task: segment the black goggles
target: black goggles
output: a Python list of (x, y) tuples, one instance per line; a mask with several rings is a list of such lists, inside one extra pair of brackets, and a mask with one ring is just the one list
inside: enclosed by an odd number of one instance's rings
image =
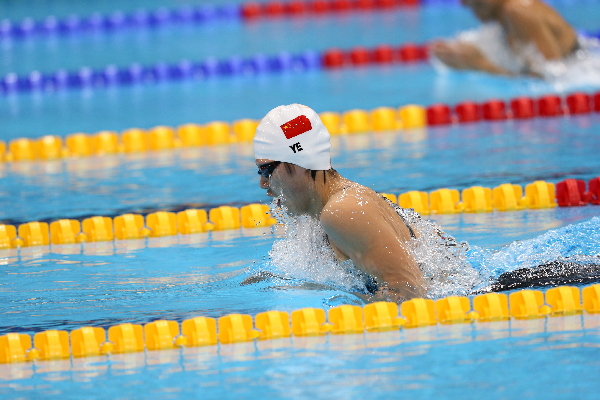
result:
[(273, 173), (274, 171), (281, 162), (277, 161), (274, 161), (269, 163), (258, 166), (258, 174), (267, 179), (269, 179)]

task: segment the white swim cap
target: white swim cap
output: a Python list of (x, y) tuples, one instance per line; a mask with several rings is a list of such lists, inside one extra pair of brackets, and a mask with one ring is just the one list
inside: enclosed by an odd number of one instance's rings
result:
[(279, 106), (269, 112), (262, 120), (257, 128), (254, 138), (254, 150), (256, 159), (265, 159), (291, 163), (310, 170), (327, 170), (331, 169), (330, 150), (331, 146), (329, 133), (316, 112), (308, 107), (298, 104)]

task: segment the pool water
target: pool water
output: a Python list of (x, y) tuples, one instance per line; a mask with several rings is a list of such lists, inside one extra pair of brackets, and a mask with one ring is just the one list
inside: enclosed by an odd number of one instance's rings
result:
[[(555, 85), (535, 79), (494, 77), (470, 73), (439, 74), (429, 63), (371, 66), (333, 71), (314, 70), (205, 79), (131, 86), (65, 91), (41, 95), (37, 93), (0, 97), (0, 116), (3, 122), (3, 138), (38, 137), (49, 134), (64, 136), (76, 132), (95, 132), (106, 129), (119, 131), (133, 127), (148, 128), (158, 125), (174, 126), (190, 122), (203, 123), (216, 120), (231, 121), (243, 118), (262, 118), (273, 105), (295, 103), (307, 104), (317, 111), (344, 111), (356, 108), (370, 109), (382, 106), (396, 107), (407, 104), (428, 105), (437, 102), (454, 104), (464, 100), (483, 101), (492, 98), (509, 99), (520, 95), (538, 96), (557, 91), (591, 90), (595, 88), (578, 83)], [(451, 37), (478, 24), (468, 11), (454, 5), (434, 5), (414, 8), (398, 8), (390, 12), (354, 13), (317, 18), (277, 19), (249, 23), (233, 22), (203, 25), (170, 25), (153, 29), (126, 30), (106, 33), (0, 40), (0, 76), (13, 72), (23, 76), (34, 71), (76, 70), (81, 67), (100, 68), (111, 64), (122, 67), (135, 63), (149, 65), (160, 62), (176, 62), (182, 59), (201, 61), (211, 57), (222, 59), (234, 56), (270, 55), (285, 51), (295, 54), (307, 50), (322, 51), (333, 46), (347, 49), (359, 45), (372, 47), (385, 42), (395, 46), (409, 42), (423, 43), (439, 37)], [(579, 29), (596, 32), (600, 27), (593, 17), (600, 7), (594, 2), (580, 2), (575, 8), (566, 3), (556, 5), (567, 20)]]
[[(349, 399), (409, 396), (417, 398), (596, 398), (600, 321), (595, 314), (487, 323), (447, 325), (360, 334), (274, 340), (90, 358), (0, 365), (0, 397), (5, 398), (256, 398), (260, 397)], [(343, 304), (364, 304), (345, 282), (325, 273), (287, 270), (285, 276), (243, 286), (241, 281), (260, 270), (282, 274), (268, 260), (273, 243), (286, 237), (282, 229), (256, 228), (159, 238), (0, 250), (0, 335), (12, 332), (32, 334), (50, 329), (71, 330), (84, 326), (108, 327), (127, 322), (144, 324), (159, 319), (180, 321), (197, 316), (218, 317), (232, 313), (254, 314), (270, 310), (291, 311), (306, 307), (329, 308)], [(0, 97), (0, 140), (112, 130), (260, 117), (279, 104), (301, 102), (320, 112), (440, 102), (480, 101), (575, 90), (598, 91), (596, 86), (559, 88), (536, 79), (495, 77), (466, 73), (439, 74), (427, 63), (323, 71), (319, 70), (44, 93), (18, 93)], [(597, 155), (600, 114), (475, 123), (392, 132), (377, 132), (333, 137), (332, 163), (341, 174), (382, 193), (397, 194), (411, 190), (430, 191), (445, 187), (461, 190), (476, 185), (492, 187), (505, 183), (525, 185), (536, 180), (592, 179), (600, 175)], [(120, 214), (269, 202), (257, 181), (251, 144), (241, 143), (140, 154), (0, 164), (0, 221), (12, 224), (99, 215), (115, 217)], [(265, 54), (386, 43), (423, 42), (476, 26), (467, 10), (448, 4), (399, 10), (309, 19), (264, 21), (248, 24), (232, 21), (209, 25), (162, 26), (152, 30), (129, 30), (88, 35), (0, 40), (0, 74), (143, 63)], [(468, 262), (487, 279), (520, 267), (564, 257), (600, 255), (600, 206), (427, 216), (460, 241), (469, 242)], [(2, 4), (11, 21), (30, 16), (106, 13), (126, 6), (116, 2), (30, 2)], [(557, 4), (558, 9), (579, 29), (597, 30), (598, 3)], [(128, 2), (129, 10), (200, 2)]]
[[(332, 163), (345, 177), (359, 182), (379, 192), (396, 194), (413, 190), (430, 191), (445, 187), (461, 190), (476, 185), (494, 187), (506, 182), (523, 186), (537, 180), (556, 182), (570, 177), (589, 181), (597, 176), (600, 166), (596, 151), (600, 144), (600, 138), (595, 133), (600, 125), (600, 114), (587, 115), (518, 121), (486, 122), (437, 127), (427, 129), (335, 136), (332, 140)], [(172, 151), (38, 162), (22, 162), (0, 165), (0, 190), (4, 203), (0, 210), (0, 221), (14, 223), (65, 218), (82, 218), (97, 215), (114, 216), (128, 212), (142, 212), (154, 209), (177, 210), (189, 204), (206, 209), (226, 204), (235, 205), (269, 201), (258, 185), (251, 143), (238, 143), (233, 145), (178, 149)]]
[[(1, 296), (3, 313), (0, 335), (16, 331), (30, 334), (51, 329), (72, 330), (82, 326), (108, 327), (127, 322), (143, 324), (156, 319), (183, 320), (200, 315), (217, 318), (230, 313), (255, 314), (273, 309), (290, 312), (305, 307), (327, 308), (343, 304), (364, 304), (340, 278), (333, 278), (325, 271), (308, 274), (304, 270), (288, 271), (287, 280), (275, 279), (244, 286), (239, 283), (254, 273), (263, 270), (283, 274), (268, 264), (267, 255), (275, 239), (282, 239), (281, 233), (273, 235), (269, 229), (256, 228), (194, 235), (78, 245), (63, 245), (6, 250), (1, 253), (3, 279)], [(434, 217), (447, 232), (469, 243), (474, 251), (469, 258), (475, 265), (485, 262), (498, 269), (496, 276), (529, 261), (528, 256), (539, 263), (553, 260), (557, 255), (551, 249), (562, 245), (555, 238), (545, 239), (541, 236), (548, 230), (576, 223), (574, 230), (589, 237), (579, 241), (580, 247), (574, 254), (598, 254), (598, 221), (593, 224), (591, 233), (584, 229), (586, 221), (599, 214), (594, 207), (487, 214), (442, 215)], [(507, 243), (522, 240), (520, 249), (502, 249)], [(573, 240), (573, 233), (564, 232), (566, 242)], [(527, 247), (537, 247), (534, 255), (527, 255)], [(478, 249), (496, 250), (490, 254), (480, 254)], [(523, 258), (517, 262), (509, 259), (518, 256)], [(568, 250), (561, 249), (563, 256), (568, 256)]]
[[(406, 396), (419, 399), (442, 398), (476, 399), (481, 398), (550, 398), (554, 399), (595, 398), (598, 387), (596, 378), (600, 353), (599, 318), (594, 314), (550, 319), (435, 326), (391, 332), (372, 332), (367, 334), (283, 339), (200, 348), (111, 356), (110, 362), (103, 358), (89, 358), (31, 364), (12, 364), (0, 365), (3, 377), (10, 377), (10, 384), (0, 384), (0, 390), (22, 398), (34, 393), (43, 394), (45, 398), (97, 398), (100, 386), (104, 398), (139, 398), (142, 392), (144, 398), (257, 398), (266, 396), (274, 398), (357, 399), (368, 397), (379, 398)], [(77, 388), (76, 394), (61, 388)]]
[[(438, 394), (452, 397), (467, 389), (472, 397), (493, 389), (499, 399), (510, 393), (539, 394), (540, 386), (532, 386), (522, 372), (531, 366), (523, 361), (534, 358), (537, 368), (535, 376), (551, 372), (555, 398), (567, 398), (572, 393), (590, 394), (595, 382), (584, 378), (597, 368), (598, 322), (593, 315), (493, 324), (484, 323), (321, 338), (281, 340), (170, 351), (153, 352), (79, 360), (4, 365), (6, 385), (0, 385), (0, 392), (14, 398), (36, 396), (85, 397), (101, 388), (104, 397), (135, 398), (142, 391), (145, 397), (232, 396), (256, 397), (268, 392), (277, 397), (298, 397), (360, 398), (367, 393), (376, 398), (406, 392), (421, 399)], [(15, 332), (32, 334), (49, 329), (73, 330), (82, 326), (108, 327), (127, 322), (143, 324), (158, 319), (181, 321), (199, 315), (217, 318), (230, 313), (255, 314), (273, 309), (290, 312), (303, 307), (327, 308), (343, 304), (363, 304), (343, 282), (297, 271), (285, 279), (274, 279), (242, 287), (240, 283), (253, 273), (264, 270), (277, 272), (267, 261), (274, 240), (281, 240), (282, 233), (266, 227), (161, 238), (2, 250), (2, 321), (0, 334)], [(246, 190), (240, 183), (254, 173), (250, 160), (235, 167), (224, 184), (220, 170), (240, 156), (238, 151), (228, 147), (211, 168), (211, 158), (197, 158), (195, 168), (206, 173), (196, 180), (204, 184), (196, 189), (208, 198), (175, 190), (161, 202), (158, 187), (176, 187), (182, 158), (177, 150), (164, 158), (148, 155), (135, 160), (116, 159), (104, 170), (102, 165), (78, 170), (72, 164), (90, 165), (90, 160), (70, 160), (49, 171), (40, 163), (31, 166), (26, 174), (9, 171), (5, 179), (27, 180), (46, 206), (30, 206), (40, 215), (70, 211), (73, 218), (95, 213), (106, 215), (163, 205), (172, 207), (195, 198), (198, 204), (221, 204), (229, 197), (240, 202), (265, 200), (253, 181)], [(539, 210), (429, 216), (460, 241), (467, 241), (473, 250), (469, 258), (473, 265), (485, 264), (497, 274), (516, 268), (526, 262), (550, 261), (558, 255), (599, 254), (599, 207), (587, 206)], [(366, 134), (340, 138), (333, 164), (348, 165), (339, 169), (391, 193), (412, 188), (427, 190), (446, 185), (445, 177), (436, 183), (424, 182), (433, 166), (419, 160), (423, 158), (439, 159), (439, 165), (447, 165), (460, 131), (435, 135), (436, 129), (428, 129), (426, 138), (411, 142), (408, 133)], [(460, 151), (477, 146), (488, 149), (488, 160), (469, 178), (461, 165), (456, 168), (453, 187), (467, 187), (478, 182), (491, 186), (505, 181), (525, 183), (538, 175), (520, 173), (522, 162), (501, 163), (509, 154), (517, 160), (516, 146), (503, 152), (504, 142), (473, 130)], [(567, 175), (588, 179), (592, 171), (579, 167), (581, 159), (593, 160), (593, 147), (581, 146), (581, 157), (551, 169), (554, 151), (531, 155), (533, 165), (549, 162), (543, 176), (550, 180), (563, 171), (573, 171)], [(401, 164), (399, 157), (414, 160), (415, 176), (407, 180), (390, 178), (394, 163)], [(96, 187), (107, 187), (116, 192), (107, 198), (120, 198), (124, 204), (102, 202), (89, 195), (88, 202), (82, 192), (96, 192)], [(513, 122), (498, 124), (499, 138), (519, 136)], [(562, 135), (538, 137), (539, 150), (552, 146)], [(567, 376), (576, 377), (579, 384), (566, 393), (560, 392)], [(593, 129), (577, 129), (582, 141), (594, 141)], [(127, 196), (118, 190), (119, 185), (133, 185), (139, 179)], [(563, 359), (559, 367), (550, 369), (546, 360)], [(496, 174), (485, 172), (485, 165), (501, 167)], [(68, 189), (75, 179), (82, 185), (81, 191)], [(23, 190), (23, 183), (8, 185), (6, 190)], [(509, 376), (497, 376), (498, 367), (511, 371)], [(213, 187), (215, 200), (202, 188)], [(545, 233), (559, 228), (558, 238)], [(23, 207), (22, 221), (32, 213)], [(369, 168), (377, 159), (380, 169)], [(388, 146), (373, 146), (380, 139)], [(516, 331), (521, 324), (527, 325), (523, 332)], [(56, 185), (42, 185), (53, 178)], [(237, 189), (222, 193), (229, 186)], [(17, 191), (11, 198), (22, 197)]]

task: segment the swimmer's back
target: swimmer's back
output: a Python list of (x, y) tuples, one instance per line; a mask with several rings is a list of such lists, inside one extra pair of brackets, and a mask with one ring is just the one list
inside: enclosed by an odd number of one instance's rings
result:
[(548, 60), (564, 58), (578, 49), (578, 41), (576, 32), (557, 11), (550, 6), (539, 0), (508, 0), (505, 4), (501, 20), (507, 32), (507, 39), (513, 50), (533, 41), (542, 55)]

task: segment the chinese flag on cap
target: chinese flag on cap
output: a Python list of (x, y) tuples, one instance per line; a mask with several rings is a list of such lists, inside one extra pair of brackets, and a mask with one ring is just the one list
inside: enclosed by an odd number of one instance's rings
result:
[(290, 139), (311, 130), (312, 126), (310, 121), (305, 115), (301, 115), (285, 123), (280, 126), (286, 138)]

